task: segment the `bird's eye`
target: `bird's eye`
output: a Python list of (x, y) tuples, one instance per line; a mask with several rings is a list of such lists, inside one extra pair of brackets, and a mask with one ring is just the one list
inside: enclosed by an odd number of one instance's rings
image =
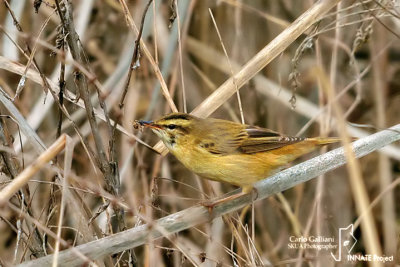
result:
[(174, 124), (170, 124), (166, 126), (168, 127), (167, 128), (171, 130), (176, 128), (176, 125)]

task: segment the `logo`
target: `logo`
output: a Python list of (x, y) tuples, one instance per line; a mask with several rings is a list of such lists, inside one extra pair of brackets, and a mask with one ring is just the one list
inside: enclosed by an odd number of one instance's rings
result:
[(385, 263), (394, 261), (394, 255), (390, 256), (373, 254), (363, 254), (356, 251), (355, 246), (359, 241), (354, 235), (354, 225), (350, 223), (347, 227), (339, 228), (338, 235), (338, 240), (335, 240), (335, 237), (324, 236), (322, 235), (312, 236), (314, 235), (306, 236), (290, 236), (288, 246), (289, 249), (300, 249), (315, 250), (324, 252), (328, 255), (328, 250), (329, 251), (334, 261), (339, 262), (353, 263), (358, 262), (380, 262)]
[(343, 255), (344, 260), (348, 262), (383, 262), (381, 263), (389, 262), (393, 262), (395, 256), (388, 256), (382, 255), (384, 256), (373, 254), (365, 254), (365, 255), (358, 253), (356, 254), (352, 253), (354, 247), (358, 240), (353, 236), (354, 228), (353, 224), (351, 224), (345, 228), (339, 228), (339, 246), (338, 257), (336, 257), (331, 251), (331, 255), (336, 262), (342, 261), (342, 256), (343, 252), (346, 252), (346, 255)]
[(342, 260), (342, 251), (344, 248), (346, 249), (348, 254), (350, 254), (354, 247), (357, 242), (357, 240), (354, 236), (353, 234), (354, 228), (353, 224), (350, 224), (348, 227), (344, 228), (339, 228), (339, 255), (337, 258), (331, 251), (331, 256), (333, 257), (335, 261), (339, 261), (338, 262)]

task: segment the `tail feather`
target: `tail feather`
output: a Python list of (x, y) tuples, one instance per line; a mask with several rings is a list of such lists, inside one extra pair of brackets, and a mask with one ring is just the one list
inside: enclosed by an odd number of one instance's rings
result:
[[(317, 145), (325, 145), (334, 143), (338, 143), (341, 142), (342, 139), (338, 137), (326, 137), (328, 138), (321, 137), (317, 137), (315, 138), (308, 138), (308, 140), (313, 141), (315, 141)], [(359, 139), (352, 136), (351, 141), (355, 141)]]
[[(270, 151), (278, 157), (277, 163), (275, 167), (282, 166), (298, 158), (299, 157), (309, 153), (315, 150), (320, 146), (335, 143), (339, 143), (342, 139), (335, 137), (330, 137), (326, 138), (320, 137), (314, 138), (306, 138), (302, 141), (287, 145), (277, 149)], [(270, 154), (267, 155), (270, 157)]]

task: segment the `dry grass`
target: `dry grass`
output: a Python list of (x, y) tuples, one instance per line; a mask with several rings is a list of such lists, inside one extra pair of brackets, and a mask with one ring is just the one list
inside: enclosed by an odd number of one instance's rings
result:
[[(0, 213), (0, 266), (10, 266), (40, 258), (46, 259), (47, 264), (62, 265), (66, 249), (74, 263), (90, 261), (92, 265), (171, 266), (335, 266), (332, 254), (339, 256), (338, 248), (323, 250), (290, 247), (292, 237), (331, 236), (337, 246), (339, 229), (354, 223), (356, 244), (351, 254), (373, 254), (393, 256), (392, 266), (400, 261), (400, 209), (398, 205), (400, 198), (400, 146), (394, 143), (355, 162), (350, 149), (345, 149), (350, 165), (326, 173), (310, 181), (311, 176), (292, 188), (243, 208), (250, 199), (220, 207), (210, 221), (205, 209), (194, 205), (207, 198), (218, 196), (233, 190), (232, 186), (204, 180), (189, 172), (171, 155), (161, 156), (153, 151), (166, 152), (153, 134), (132, 129), (134, 119), (152, 119), (175, 110), (187, 111), (202, 117), (212, 116), (261, 126), (291, 135), (316, 136), (340, 136), (348, 148), (349, 136), (365, 137), (400, 122), (400, 66), (399, 61), (400, 9), (399, 2), (345, 1), (328, 0), (319, 2), (286, 0), (274, 1), (200, 1), (190, 0), (153, 1), (70, 1), (72, 8), (61, 1), (44, 1), (36, 14), (31, 1), (8, 1), (0, 7), (0, 136), (1, 140)], [(260, 183), (260, 198), (270, 196), (273, 185)], [(139, 50), (134, 51), (136, 38), (142, 27)], [(374, 143), (375, 148), (389, 142), (380, 139)], [(392, 131), (391, 142), (399, 138), (397, 131)], [(149, 2), (149, 9), (142, 25), (143, 12)], [(273, 194), (287, 187), (280, 185)], [(378, 262), (371, 262), (372, 266), (384, 266)]]

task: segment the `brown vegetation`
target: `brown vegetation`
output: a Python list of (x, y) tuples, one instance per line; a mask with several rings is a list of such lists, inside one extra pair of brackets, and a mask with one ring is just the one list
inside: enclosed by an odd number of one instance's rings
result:
[[(399, 123), (400, 105), (400, 3), (395, 1), (301, 1), (289, 0), (271, 1), (197, 0), (112, 1), (29, 1), (7, 0), (0, 7), (0, 167), (0, 267), (22, 263), (34, 265), (37, 258), (46, 259), (46, 263), (67, 264), (59, 251), (66, 250), (75, 264), (92, 261), (98, 265), (169, 266), (316, 266), (335, 265), (332, 255), (339, 256), (338, 248), (323, 249), (292, 247), (291, 244), (312, 244), (310, 237), (334, 238), (329, 243), (338, 245), (338, 230), (353, 224), (357, 242), (351, 253), (393, 256), (392, 265), (399, 262), (400, 147), (394, 143), (359, 160), (355, 160), (351, 149), (344, 150), (349, 164), (311, 180), (311, 176), (292, 188), (246, 206), (252, 199), (223, 206), (211, 215), (197, 203), (233, 191), (233, 186), (208, 181), (195, 176), (166, 151), (153, 133), (134, 129), (132, 123), (137, 119), (152, 119), (173, 111), (190, 112), (198, 116), (222, 118), (268, 128), (293, 136), (340, 136), (348, 149), (351, 136), (362, 138)], [(400, 138), (396, 127), (386, 139), (379, 139), (371, 151)], [(269, 196), (261, 186), (260, 199)], [(95, 249), (86, 244), (99, 239)], [(370, 265), (382, 266), (377, 260)], [(318, 244), (328, 244), (322, 238)], [(307, 160), (317, 153), (301, 159)]]

